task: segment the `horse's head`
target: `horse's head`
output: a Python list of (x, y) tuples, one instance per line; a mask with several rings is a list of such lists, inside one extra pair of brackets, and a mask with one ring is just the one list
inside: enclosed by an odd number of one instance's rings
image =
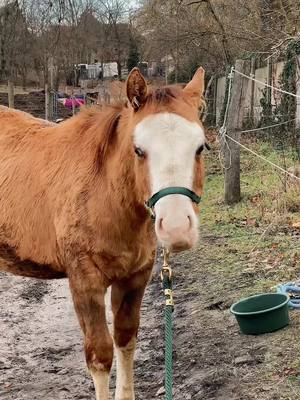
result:
[(133, 149), (135, 153), (135, 173), (144, 197), (145, 201), (149, 200), (148, 204), (155, 215), (155, 229), (158, 240), (164, 246), (173, 251), (179, 251), (191, 248), (198, 240), (198, 231), (197, 204), (200, 200), (204, 178), (204, 167), (201, 153), (205, 146), (205, 138), (203, 126), (199, 119), (199, 107), (203, 102), (202, 96), (204, 88), (204, 70), (199, 68), (190, 82), (183, 88), (172, 86), (159, 89), (148, 92), (147, 84), (137, 68), (131, 71), (127, 81), (127, 96), (132, 108), (130, 119), (133, 135)]

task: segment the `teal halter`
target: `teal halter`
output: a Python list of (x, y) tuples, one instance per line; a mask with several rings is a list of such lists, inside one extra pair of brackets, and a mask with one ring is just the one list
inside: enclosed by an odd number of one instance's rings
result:
[(170, 195), (175, 194), (179, 194), (184, 195), (190, 198), (194, 203), (199, 204), (201, 200), (201, 197), (191, 190), (184, 187), (170, 187), (162, 189), (156, 193), (145, 203), (146, 205), (149, 209), (153, 209), (153, 208), (158, 201), (159, 200), (164, 197)]

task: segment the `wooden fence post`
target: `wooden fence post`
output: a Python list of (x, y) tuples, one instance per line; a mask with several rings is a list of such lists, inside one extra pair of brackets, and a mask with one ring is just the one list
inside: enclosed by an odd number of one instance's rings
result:
[(45, 83), (45, 119), (48, 120), (49, 120), (49, 92), (48, 85), (49, 84)]
[(218, 82), (218, 77), (217, 75), (214, 81), (213, 96), (213, 118), (212, 120), (214, 123), (216, 127), (218, 123), (217, 116), (217, 109), (218, 101), (217, 103), (218, 98), (217, 94)]
[(12, 81), (10, 80), (9, 79), (7, 84), (8, 88), (8, 104), (10, 108), (14, 108), (14, 85)]
[[(240, 181), (240, 146), (234, 142), (230, 138), (226, 138), (227, 144), (224, 145), (224, 157), (226, 169), (225, 170), (225, 204), (234, 204), (240, 201), (241, 196)], [(227, 131), (227, 135), (237, 141), (241, 140), (239, 131), (242, 129), (243, 122), (245, 98), (247, 93), (248, 80), (235, 72), (231, 92), (231, 97), (228, 110)], [(235, 64), (235, 69), (245, 74), (249, 75), (250, 71), (250, 62), (247, 60), (237, 60)]]
[[(255, 82), (253, 81), (251, 81), (250, 103), (250, 111), (249, 116), (250, 114), (250, 120), (252, 125), (255, 126), (255, 117), (254, 113), (255, 99)], [(255, 57), (252, 57), (251, 60), (251, 75), (254, 79), (255, 78), (256, 62), (256, 61)]]
[[(47, 79), (45, 83), (45, 119), (48, 120), (53, 121), (54, 113), (54, 103), (55, 99), (54, 92), (54, 74), (53, 57), (50, 57), (50, 59), (48, 63), (48, 68)], [(50, 88), (48, 82), (49, 76), (49, 72), (50, 74)]]

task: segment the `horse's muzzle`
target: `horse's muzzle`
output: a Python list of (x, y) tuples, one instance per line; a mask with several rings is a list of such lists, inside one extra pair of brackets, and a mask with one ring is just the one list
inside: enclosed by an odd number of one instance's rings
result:
[(155, 228), (157, 237), (160, 243), (171, 251), (176, 252), (190, 249), (198, 242), (198, 224), (197, 217), (194, 211), (191, 200), (181, 195), (173, 195), (162, 199), (158, 202), (155, 208), (156, 219), (155, 220)]

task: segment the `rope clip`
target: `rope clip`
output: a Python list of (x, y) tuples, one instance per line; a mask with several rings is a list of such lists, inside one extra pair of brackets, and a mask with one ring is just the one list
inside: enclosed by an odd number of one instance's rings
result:
[(163, 249), (163, 264), (161, 272), (161, 280), (163, 281), (165, 276), (166, 277), (167, 277), (170, 282), (172, 278), (172, 270), (170, 266), (169, 265), (169, 260), (170, 252), (168, 249), (164, 248)]
[(174, 304), (173, 293), (172, 289), (166, 289), (165, 288), (164, 293), (166, 297), (166, 304), (167, 306), (171, 306), (174, 307)]
[(170, 251), (168, 249), (164, 248), (163, 249), (163, 259), (164, 257), (163, 263), (163, 267), (168, 267), (169, 265), (169, 261)]
[(167, 277), (170, 282), (172, 278), (172, 269), (168, 266), (166, 266), (162, 268), (161, 273), (161, 279), (163, 282), (165, 276), (166, 277)]

